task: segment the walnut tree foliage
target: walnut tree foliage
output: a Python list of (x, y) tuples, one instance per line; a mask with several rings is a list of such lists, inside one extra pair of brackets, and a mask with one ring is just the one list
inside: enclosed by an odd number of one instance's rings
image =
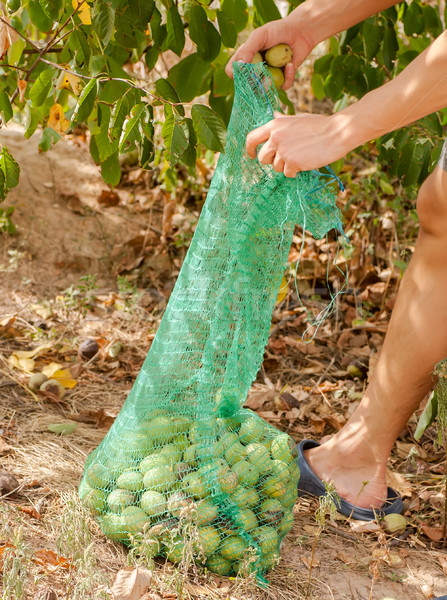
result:
[[(225, 64), (240, 41), (241, 32), (281, 17), (274, 0), (253, 0), (249, 7), (245, 0), (8, 0), (0, 8), (0, 114), (3, 124), (16, 117), (25, 124), (24, 137), (39, 136), (39, 150), (46, 151), (59, 139), (78, 126), (88, 127), (91, 155), (100, 168), (104, 181), (113, 186), (119, 183), (121, 175), (119, 155), (137, 151), (140, 167), (147, 169), (158, 168), (175, 178), (175, 167), (180, 164), (193, 171), (198, 153), (202, 148), (222, 152), (233, 98), (233, 82), (224, 73)], [(416, 0), (408, 4), (404, 2), (330, 40), (328, 52), (315, 62), (311, 88), (318, 99), (328, 97), (340, 106), (378, 86), (399, 72), (443, 30), (443, 20), (437, 7)], [(393, 175), (403, 176), (406, 186), (420, 182), (436, 159), (445, 114), (424, 118), (416, 125), (386, 136), (378, 142), (379, 158)], [(18, 181), (19, 168), (7, 148), (0, 151), (0, 202)], [(10, 208), (0, 211), (0, 230), (14, 232)], [(290, 11), (299, 4), (300, 0), (289, 0)]]

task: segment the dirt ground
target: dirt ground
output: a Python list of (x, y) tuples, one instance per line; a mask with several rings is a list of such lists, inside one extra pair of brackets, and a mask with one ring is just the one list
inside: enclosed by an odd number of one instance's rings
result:
[[(60, 142), (48, 154), (38, 154), (36, 136), (25, 141), (18, 126), (0, 130), (0, 140), (21, 164), (20, 185), (9, 194), (6, 205), (15, 205), (14, 221), (19, 235), (0, 238), (0, 470), (14, 474), (20, 488), (0, 502), (0, 561), (11, 543), (16, 549), (14, 584), (3, 576), (3, 598), (67, 598), (98, 598), (108, 590), (115, 573), (130, 562), (126, 548), (105, 538), (99, 528), (80, 506), (75, 494), (88, 453), (98, 445), (124, 402), (152, 340), (194, 228), (199, 208), (182, 201), (166, 210), (167, 194), (136, 168), (128, 168), (118, 191), (118, 205), (103, 183), (81, 136)], [(412, 439), (416, 416), (401, 437), (391, 462), (391, 483), (404, 494), (409, 527), (402, 536), (388, 536), (378, 527), (371, 531), (337, 517), (319, 529), (315, 519), (316, 502), (305, 498), (295, 504), (295, 526), (282, 545), (280, 565), (270, 574), (270, 585), (264, 591), (247, 581), (236, 581), (191, 571), (187, 577), (160, 561), (155, 564), (151, 598), (214, 598), (219, 599), (417, 600), (447, 594), (447, 561), (440, 531), (444, 506), (442, 491), (445, 474), (443, 450), (435, 446), (436, 431), (429, 429), (419, 446)], [(303, 311), (286, 306), (275, 310), (272, 333), (264, 364), (246, 404), (299, 441), (305, 436), (317, 438), (339, 429), (359, 400), (366, 381), (347, 375), (345, 355), (373, 366), (386, 329), (387, 315), (377, 317), (374, 327), (367, 329), (342, 323), (332, 339), (333, 330), (323, 327), (311, 345), (304, 345), (293, 327), (302, 322)], [(31, 369), (36, 371), (55, 362), (62, 368), (71, 367), (76, 384), (59, 403), (53, 396), (37, 397), (27, 387)], [(81, 360), (77, 354), (80, 343), (87, 338), (97, 339), (101, 349), (99, 360)], [(14, 351), (40, 348), (27, 374), (23, 364), (9, 360)], [(48, 425), (68, 421), (76, 425), (71, 435), (57, 435), (48, 430)], [(116, 356), (111, 356), (109, 349), (119, 341), (124, 349)], [(309, 253), (304, 266), (318, 255)], [(178, 243), (180, 233), (186, 233), (184, 243)], [(210, 177), (204, 174), (202, 188)]]

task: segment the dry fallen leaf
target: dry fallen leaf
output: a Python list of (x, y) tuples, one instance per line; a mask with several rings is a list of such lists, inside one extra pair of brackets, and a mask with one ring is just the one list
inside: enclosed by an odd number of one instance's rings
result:
[(361, 521), (359, 520), (355, 522), (351, 522), (350, 526), (352, 531), (355, 533), (373, 533), (381, 530), (379, 524), (374, 521)]
[(353, 564), (355, 564), (355, 561), (353, 557), (346, 552), (342, 550), (341, 550), (337, 552), (336, 557), (338, 559), (344, 563), (348, 565)]
[(116, 575), (116, 577), (111, 589), (113, 600), (140, 600), (142, 595), (147, 592), (152, 580), (152, 572), (142, 567), (138, 567), (134, 569), (130, 568), (121, 569)]
[(6, 471), (0, 471), (0, 497), (8, 495), (9, 496), (14, 496), (19, 487), (19, 483), (15, 477), (10, 472)]
[(310, 558), (308, 557), (301, 556), (301, 559), (304, 564), (307, 568), (310, 568), (312, 565), (312, 568), (316, 568), (320, 567), (320, 560), (315, 556), (313, 557), (312, 564)]
[(413, 488), (409, 481), (405, 479), (405, 478), (402, 474), (393, 472), (388, 469), (386, 474), (387, 480), (387, 484), (393, 489), (400, 493), (401, 496), (406, 497), (412, 498)]
[(33, 560), (38, 563), (43, 565), (48, 564), (68, 570), (70, 569), (71, 565), (69, 560), (61, 556), (59, 556), (51, 550), (42, 549), (35, 552)]
[(439, 526), (431, 526), (423, 525), (422, 523), (421, 528), (422, 532), (431, 540), (437, 542), (443, 539), (443, 527)]
[(284, 275), (281, 284), (279, 290), (276, 302), (276, 304), (280, 304), (287, 296), (289, 292), (288, 282)]
[(102, 190), (100, 194), (97, 199), (98, 203), (102, 206), (106, 207), (110, 207), (119, 205), (120, 201), (120, 196), (116, 192), (109, 190)]
[(70, 389), (74, 388), (76, 386), (77, 382), (75, 378), (73, 378), (71, 371), (67, 369), (58, 369), (51, 375), (51, 379), (54, 379), (60, 382), (65, 388)]
[(0, 436), (0, 454), (6, 453), (10, 451), (8, 450), (11, 450), (11, 446), (8, 444), (7, 444), (5, 440)]
[(19, 510), (28, 515), (31, 516), (37, 520), (41, 520), (41, 516), (34, 507), (22, 506), (18, 506)]
[(27, 351), (23, 351), (19, 350), (12, 353), (8, 360), (12, 366), (29, 373), (34, 369), (34, 359), (42, 354), (53, 345), (50, 343), (45, 343), (38, 346), (32, 350)]
[(399, 457), (405, 459), (411, 456), (415, 456), (420, 458), (423, 460), (427, 460), (429, 457), (427, 452), (420, 446), (415, 444), (404, 442), (397, 440), (396, 443), (396, 452)]
[(84, 410), (77, 414), (69, 413), (68, 416), (71, 420), (83, 423), (96, 425), (94, 427), (101, 428), (110, 428), (114, 421), (117, 415), (117, 411), (115, 411), (102, 408), (97, 410)]
[(16, 316), (8, 317), (0, 320), (0, 336), (11, 337), (15, 337), (20, 335), (20, 331), (13, 326)]

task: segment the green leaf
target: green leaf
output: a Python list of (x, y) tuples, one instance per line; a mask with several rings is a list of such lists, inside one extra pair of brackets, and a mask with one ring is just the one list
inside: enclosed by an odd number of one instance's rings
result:
[(211, 78), (210, 66), (198, 54), (194, 53), (186, 57), (171, 68), (169, 72), (168, 79), (178, 93), (179, 97), (182, 102), (188, 102), (192, 100), (196, 97), (206, 92), (209, 88), (209, 82)]
[(8, 190), (18, 185), (20, 170), (19, 166), (15, 160), (5, 147), (3, 147), (0, 152), (0, 168), (4, 174), (5, 180), (5, 185)]
[(315, 61), (313, 69), (313, 73), (318, 73), (326, 77), (331, 69), (331, 64), (334, 58), (331, 54), (326, 54)]
[(117, 186), (119, 184), (121, 177), (121, 169), (119, 161), (119, 153), (116, 151), (108, 158), (101, 164), (101, 173), (104, 181), (113, 187)]
[[(4, 200), (6, 196), (7, 192), (6, 183), (6, 179), (4, 174), (2, 170), (0, 168), (0, 201)], [(3, 209), (0, 208), (0, 218), (4, 213)], [(0, 223), (0, 230), (2, 230), (1, 221)]]
[(25, 41), (21, 38), (18, 38), (10, 47), (8, 50), (8, 64), (13, 65), (17, 65), (19, 62), (26, 45)]
[(233, 102), (234, 98), (234, 93), (227, 96), (221, 96), (217, 97), (210, 93), (208, 99), (210, 107), (222, 118), (227, 127), (230, 119)]
[(120, 25), (115, 29), (114, 36), (114, 40), (115, 44), (119, 44), (123, 49), (128, 49), (132, 48), (137, 49), (141, 48), (143, 50), (146, 45), (146, 37), (143, 30), (137, 26), (135, 21), (125, 7), (122, 11), (117, 12), (115, 17), (116, 21)]
[(177, 8), (174, 4), (171, 4), (167, 11), (167, 47), (180, 57), (185, 44), (185, 36), (183, 22)]
[(159, 57), (159, 50), (156, 46), (152, 46), (146, 50), (145, 55), (145, 62), (150, 72), (153, 69)]
[(234, 84), (233, 79), (227, 76), (225, 71), (225, 67), (217, 67), (216, 68), (213, 74), (213, 93), (216, 97), (223, 96), (233, 93), (234, 89)]
[(204, 9), (199, 6), (194, 6), (191, 10), (189, 26), (189, 31), (190, 37), (197, 47), (198, 54), (206, 61), (210, 62), (218, 56), (221, 45), (220, 35), (212, 23), (208, 20)]
[(141, 168), (146, 169), (151, 169), (150, 164), (154, 158), (154, 148), (152, 140), (147, 139), (149, 138), (144, 137), (139, 147), (139, 164)]
[(38, 1), (39, 0), (30, 0), (28, 4), (28, 11), (30, 19), (32, 23), (36, 28), (42, 32), (48, 32), (52, 28), (53, 24), (53, 19), (46, 15)]
[(221, 4), (221, 12), (225, 14), (226, 18), (229, 22), (233, 22), (237, 33), (242, 31), (246, 28), (248, 21), (248, 6), (246, 0), (223, 0)]
[(194, 104), (191, 110), (191, 114), (198, 141), (207, 148), (214, 151), (223, 152), (224, 150), (226, 138), (226, 130), (225, 125), (221, 118), (210, 108), (201, 104)]
[(271, 21), (281, 19), (281, 15), (274, 1), (272, 0), (254, 0), (253, 4), (255, 13), (255, 18), (261, 25)]
[(393, 187), (389, 182), (388, 180), (383, 177), (379, 180), (379, 185), (383, 193), (387, 195), (393, 196), (395, 195), (395, 191)]
[(100, 93), (99, 100), (105, 103), (113, 104), (121, 98), (129, 89), (129, 84), (125, 82), (121, 81), (115, 81), (111, 80), (113, 81), (108, 81), (104, 84)]
[(124, 123), (122, 133), (119, 142), (119, 151), (122, 152), (125, 144), (129, 137), (138, 127), (139, 122), (142, 116), (146, 110), (146, 105), (142, 103), (133, 107), (131, 113), (130, 117), (126, 119)]
[(166, 150), (165, 154), (168, 161), (172, 166), (176, 164), (181, 156), (185, 151), (188, 145), (188, 127), (184, 120), (180, 120), (175, 114), (170, 114), (166, 116), (162, 129), (162, 133), (165, 144)]
[(94, 104), (97, 94), (97, 79), (91, 79), (83, 89), (78, 99), (78, 101), (72, 116), (72, 123), (79, 122), (79, 123), (87, 120), (93, 109)]
[(176, 103), (180, 102), (179, 97), (175, 89), (166, 79), (161, 78), (155, 81), (156, 91), (158, 96), (170, 102)]
[(196, 150), (197, 143), (197, 139), (193, 124), (192, 119), (188, 118), (187, 117), (186, 122), (188, 129), (188, 146), (182, 155), (182, 159), (184, 163), (191, 168), (195, 168), (197, 159), (197, 148)]
[(112, 6), (111, 2), (107, 2), (104, 0), (95, 0), (92, 11), (92, 24), (104, 48), (107, 46), (113, 34), (115, 18), (115, 11)]
[(383, 34), (383, 28), (378, 25), (375, 19), (371, 17), (365, 20), (362, 25), (362, 34), (365, 53), (367, 60), (371, 61), (374, 57), (375, 58), (380, 48), (380, 44), (382, 40)]
[(418, 2), (414, 1), (409, 5), (403, 20), (405, 34), (410, 37), (414, 34), (421, 34), (424, 30), (424, 21), (423, 12), (421, 7)]
[(314, 95), (317, 100), (322, 100), (325, 96), (324, 84), (325, 82), (324, 78), (319, 72), (314, 72), (312, 76), (311, 83), (312, 91)]
[(228, 48), (234, 48), (236, 44), (237, 40), (237, 33), (234, 21), (227, 13), (222, 10), (217, 12), (217, 17), (222, 43)]
[(164, 50), (164, 46), (167, 36), (167, 28), (165, 24), (161, 24), (162, 17), (160, 12), (156, 7), (150, 22), (151, 36), (155, 43), (157, 47)]
[[(102, 163), (117, 150), (118, 142), (112, 144), (109, 138), (109, 126), (111, 115), (111, 110), (109, 106), (98, 104), (96, 114), (96, 133), (92, 137), (95, 141), (94, 146), (95, 150), (95, 162)], [(91, 134), (93, 128), (88, 123)], [(95, 111), (93, 111), (91, 116), (95, 115)]]
[(91, 50), (85, 33), (81, 28), (76, 28), (68, 38), (68, 45), (73, 54), (75, 61), (78, 66), (90, 63)]
[(155, 4), (154, 0), (133, 0), (127, 4), (127, 14), (132, 20), (134, 24), (138, 29), (145, 30), (153, 14), (155, 8)]
[(36, 80), (32, 86), (29, 92), (29, 97), (34, 107), (38, 107), (43, 105), (49, 93), (52, 86), (52, 82), (54, 71), (50, 69), (46, 69), (40, 73)]
[(382, 50), (383, 58), (385, 65), (387, 69), (392, 70), (394, 61), (396, 57), (398, 49), (398, 43), (396, 33), (394, 28), (392, 24), (389, 24), (385, 30), (383, 39), (382, 44)]
[(77, 427), (77, 423), (68, 422), (64, 423), (57, 423), (48, 425), (47, 429), (51, 432), (61, 435), (68, 435), (74, 433)]
[(40, 151), (45, 152), (49, 150), (61, 137), (55, 130), (49, 127), (44, 127), (41, 138), (38, 147)]
[(429, 32), (433, 37), (437, 37), (441, 34), (443, 29), (442, 24), (440, 17), (439, 11), (429, 4), (425, 4), (422, 6), (425, 30)]
[(287, 114), (291, 115), (295, 114), (295, 107), (293, 103), (290, 100), (288, 96), (286, 91), (281, 88), (277, 89), (278, 96), (281, 102), (289, 109)]
[(140, 97), (132, 90), (131, 90), (119, 100), (112, 111), (111, 120), (109, 130), (110, 138), (113, 144), (117, 144), (115, 150), (118, 150), (118, 144), (121, 134), (124, 122), (127, 117), (130, 113), (133, 106), (140, 101)]
[(42, 116), (40, 112), (27, 104), (25, 107), (25, 114), (26, 114), (24, 126), (25, 126), (25, 130), (24, 135), (27, 140), (33, 135), (37, 128), (41, 120)]
[(39, 3), (43, 11), (47, 17), (53, 21), (58, 21), (63, 7), (63, 3), (62, 0), (39, 0)]
[[(17, 230), (10, 218), (14, 211), (15, 207), (11, 206), (5, 209), (0, 208), (0, 231), (12, 235), (17, 233)], [(2, 191), (0, 185), (0, 201), (2, 198)]]
[(419, 419), (414, 435), (414, 439), (418, 442), (422, 437), (425, 431), (434, 421), (437, 415), (438, 411), (438, 402), (437, 393), (435, 389), (431, 394), (425, 407)]
[(0, 94), (0, 113), (5, 124), (11, 119), (13, 115), (13, 111), (9, 97), (8, 93), (3, 90)]

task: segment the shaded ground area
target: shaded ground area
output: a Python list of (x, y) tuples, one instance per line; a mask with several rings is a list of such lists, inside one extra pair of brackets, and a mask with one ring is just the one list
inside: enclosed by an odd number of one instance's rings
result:
[[(122, 405), (149, 348), (192, 235), (212, 169), (201, 161), (195, 185), (181, 179), (175, 202), (157, 181), (133, 166), (123, 165), (123, 178), (116, 195), (106, 189), (88, 155), (82, 136), (72, 137), (46, 154), (37, 153), (37, 141), (23, 139), (18, 129), (1, 130), (0, 139), (18, 160), (22, 170), (19, 187), (11, 192), (6, 203), (17, 206), (13, 218), (20, 235), (0, 240), (0, 467), (16, 476), (20, 488), (0, 502), (0, 562), (12, 546), (17, 559), (13, 581), (3, 573), (4, 598), (37, 598), (44, 590), (53, 590), (59, 598), (100, 598), (100, 590), (107, 590), (116, 572), (129, 563), (126, 549), (104, 538), (97, 525), (82, 510), (75, 494), (87, 454), (100, 442)], [(357, 404), (381, 347), (401, 275), (411, 254), (417, 228), (408, 202), (397, 187), (391, 195), (372, 165), (355, 155), (345, 174), (352, 182), (340, 199), (352, 245), (337, 260), (338, 268), (348, 265), (350, 290), (336, 300), (336, 310), (307, 345), (300, 337), (344, 280), (335, 267), (326, 268), (336, 256), (336, 239), (304, 241), (296, 283), (306, 309), (300, 304), (295, 288), (294, 267), (303, 241), (296, 231), (284, 288), (273, 317), (271, 335), (262, 366), (246, 404), (298, 441), (304, 437), (319, 438), (340, 429)], [(329, 520), (319, 527), (315, 518), (316, 502), (301, 498), (295, 508), (295, 526), (283, 544), (281, 562), (271, 575), (269, 589), (255, 588), (249, 581), (221, 579), (206, 573), (190, 571), (187, 578), (181, 569), (156, 562), (151, 600), (159, 598), (317, 599), (377, 599), (416, 600), (446, 593), (447, 562), (442, 540), (444, 450), (436, 446), (437, 432), (430, 427), (419, 445), (413, 439), (416, 415), (401, 436), (391, 460), (390, 482), (404, 494), (409, 527), (401, 536), (387, 536), (378, 525), (371, 531), (342, 519)], [(26, 387), (31, 374), (46, 368), (71, 369), (72, 386), (61, 401), (52, 394), (37, 396)], [(101, 349), (93, 360), (78, 355), (80, 344), (86, 339), (95, 339)], [(75, 425), (71, 434), (57, 435), (47, 428), (60, 422)], [(407, 209), (400, 221), (393, 212), (397, 201)], [(19, 352), (34, 350), (29, 363)], [(362, 182), (371, 176), (370, 187)]]

